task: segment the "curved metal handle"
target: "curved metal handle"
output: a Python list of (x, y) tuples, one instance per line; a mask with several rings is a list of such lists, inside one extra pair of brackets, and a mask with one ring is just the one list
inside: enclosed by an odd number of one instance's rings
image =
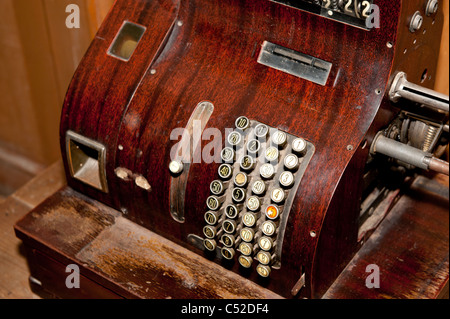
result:
[[(212, 103), (204, 101), (198, 104), (192, 113), (190, 118), (184, 130), (181, 141), (178, 144), (174, 158), (170, 159), (169, 169), (172, 174), (170, 190), (170, 212), (172, 217), (179, 223), (184, 223), (185, 195), (191, 161), (196, 150), (201, 142), (201, 135), (214, 109), (214, 107)], [(177, 163), (177, 170), (174, 169), (174, 163)], [(199, 134), (200, 136), (195, 136), (195, 134)], [(192, 145), (191, 147), (191, 141), (193, 141)]]

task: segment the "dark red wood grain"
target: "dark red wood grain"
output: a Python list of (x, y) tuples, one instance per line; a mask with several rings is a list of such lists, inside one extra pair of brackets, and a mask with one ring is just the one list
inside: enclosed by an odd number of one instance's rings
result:
[[(61, 132), (62, 154), (65, 160), (66, 154), (64, 141), (66, 131), (70, 129), (99, 142), (107, 147), (106, 158), (106, 170), (109, 174), (115, 170), (115, 154), (120, 125), (129, 102), (152, 61), (156, 57), (167, 34), (170, 30), (175, 19), (178, 6), (177, 2), (137, 1), (130, 2), (118, 1), (114, 6), (97, 33), (85, 56), (82, 60), (74, 76), (67, 92), (61, 119)], [(142, 43), (146, 43), (145, 48), (141, 46), (134, 53), (133, 58), (128, 63), (107, 55), (107, 51), (124, 21), (129, 21), (148, 27), (142, 38)], [(116, 207), (120, 205), (117, 197), (109, 195), (118, 192), (115, 183), (109, 183), (112, 188), (108, 196), (90, 187), (88, 191), (93, 197)], [(85, 189), (85, 185), (77, 185)], [(111, 176), (107, 175), (110, 181)]]
[[(394, 56), (401, 58), (399, 41), (407, 31), (404, 24), (413, 6), (418, 7), (421, 1), (395, 1), (381, 0), (377, 2), (381, 12), (381, 28), (366, 31), (268, 1), (227, 0), (223, 1), (174, 1), (118, 0), (105, 21), (76, 73), (66, 96), (61, 125), (61, 149), (65, 159), (64, 135), (69, 129), (104, 144), (107, 150), (107, 174), (109, 193), (104, 194), (68, 176), (70, 186), (125, 213), (131, 220), (195, 251), (187, 241), (187, 234), (201, 234), (210, 182), (217, 177), (218, 164), (195, 163), (191, 165), (187, 183), (185, 223), (181, 225), (172, 219), (169, 209), (170, 175), (168, 169), (171, 148), (177, 141), (169, 140), (172, 129), (185, 126), (196, 104), (207, 99), (216, 107), (206, 127), (219, 128), (224, 135), (226, 128), (233, 128), (236, 117), (243, 115), (304, 138), (315, 145), (316, 151), (299, 187), (289, 218), (284, 240), (281, 269), (272, 271), (270, 280), (261, 280), (255, 271), (243, 273), (237, 263), (225, 266), (286, 297), (291, 297), (290, 291), (301, 275), (302, 268), (306, 273), (306, 286), (297, 297), (318, 297), (353, 253), (356, 242), (358, 204), (362, 171), (368, 151), (357, 152), (365, 139), (369, 140), (378, 129), (387, 125), (395, 112), (384, 96), (390, 77), (402, 64), (394, 61)], [(262, 41), (269, 41), (332, 63), (333, 67), (326, 86), (321, 86), (256, 63)], [(147, 31), (130, 61), (124, 62), (107, 55), (106, 50), (125, 19), (146, 26)], [(151, 193), (139, 188), (131, 181), (122, 181), (114, 175), (115, 167), (124, 167), (145, 177), (152, 187)], [(433, 68), (420, 54), (414, 62), (414, 69)], [(429, 47), (436, 48), (440, 39), (438, 31), (429, 41)], [(344, 225), (337, 231), (331, 231), (335, 222)], [(330, 267), (334, 267), (331, 276), (322, 274)], [(317, 237), (310, 237), (310, 231), (316, 231)], [(388, 41), (394, 44), (393, 49), (387, 46)], [(439, 18), (434, 26), (441, 26)]]

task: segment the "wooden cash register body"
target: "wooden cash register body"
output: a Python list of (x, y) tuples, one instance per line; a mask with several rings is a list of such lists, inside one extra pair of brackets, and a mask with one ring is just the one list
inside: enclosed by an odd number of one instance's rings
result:
[[(189, 168), (185, 193), (185, 220), (182, 224), (171, 217), (169, 196), (173, 175), (169, 173), (170, 151), (176, 141), (170, 139), (171, 130), (186, 126), (198, 102), (209, 101), (215, 106), (206, 127), (221, 129), (225, 140), (225, 129), (234, 127), (236, 118), (242, 115), (304, 139), (314, 145), (315, 150), (296, 193), (285, 231), (280, 269), (273, 269), (268, 279), (261, 278), (255, 271), (244, 271), (238, 262), (226, 263), (213, 259), (207, 277), (220, 277), (222, 268), (227, 274), (217, 282), (248, 279), (252, 288), (265, 289), (264, 297), (317, 298), (323, 295), (365, 241), (357, 238), (363, 175), (372, 139), (377, 131), (387, 126), (398, 111), (387, 99), (386, 93), (393, 75), (400, 70), (406, 72), (410, 81), (419, 81), (425, 69), (434, 75), (442, 25), (442, 13), (424, 20), (422, 30), (427, 30), (426, 34), (414, 34), (408, 30), (410, 16), (424, 1), (376, 1), (380, 11), (380, 28), (366, 30), (270, 1), (142, 0), (118, 0), (105, 20), (75, 74), (67, 92), (61, 119), (61, 147), (68, 188), (55, 197), (62, 203), (65, 196), (79, 198), (71, 202), (81, 222), (86, 217), (84, 202), (89, 202), (89, 210), (105, 215), (97, 206), (112, 208), (114, 212), (99, 218), (101, 227), (92, 231), (94, 239), (104, 227), (117, 224), (117, 217), (124, 226), (108, 236), (126, 238), (118, 232), (138, 226), (162, 236), (165, 249), (176, 243), (189, 251), (185, 266), (202, 265), (205, 252), (187, 241), (190, 234), (202, 235), (210, 182), (217, 178), (218, 163), (192, 163)], [(326, 85), (320, 85), (268, 67), (256, 62), (264, 40), (333, 63)], [(104, 146), (107, 191), (97, 189), (73, 177), (67, 160), (66, 131), (73, 131)], [(125, 20), (147, 28), (128, 63), (106, 54)], [(125, 168), (134, 174), (144, 176), (151, 187), (150, 191), (132, 181), (118, 178), (116, 168)], [(106, 248), (91, 245), (88, 250), (62, 254), (77, 256), (87, 263), (90, 254)], [(24, 222), (34, 222), (28, 216), (16, 229), (27, 238), (33, 237)], [(132, 243), (139, 242), (139, 236), (134, 232), (130, 237), (130, 253), (142, 252), (146, 261), (145, 249), (136, 250)], [(292, 292), (304, 273), (305, 284), (297, 293)], [(201, 297), (226, 297), (231, 295), (200, 293)], [(105, 272), (99, 263), (87, 273)], [(85, 238), (76, 242), (81, 248), (90, 241)], [(134, 296), (121, 288), (120, 296)], [(154, 247), (161, 255), (173, 253)], [(422, 84), (432, 88), (433, 78)], [(58, 251), (72, 249), (63, 244)], [(144, 265), (123, 265), (133, 269)], [(45, 203), (47, 209), (57, 199)], [(132, 256), (137, 263), (140, 256)]]

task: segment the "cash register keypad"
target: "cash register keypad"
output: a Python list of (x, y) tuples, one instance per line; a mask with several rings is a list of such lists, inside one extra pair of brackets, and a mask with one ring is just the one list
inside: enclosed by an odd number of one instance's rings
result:
[(271, 270), (281, 267), (281, 247), (290, 209), (302, 176), (314, 151), (314, 146), (305, 140), (241, 115), (235, 122), (235, 128), (226, 138), (227, 144), (221, 152), (222, 163), (219, 167), (216, 179), (211, 182), (210, 187), (211, 193), (206, 202), (205, 223), (203, 230), (203, 247), (208, 251), (215, 251), (217, 255), (227, 260), (237, 260), (242, 267), (251, 269), (254, 264), (258, 274), (263, 277), (269, 277)]

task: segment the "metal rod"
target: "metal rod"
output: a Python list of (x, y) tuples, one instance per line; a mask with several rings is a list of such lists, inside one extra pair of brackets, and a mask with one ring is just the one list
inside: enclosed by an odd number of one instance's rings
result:
[(446, 175), (448, 176), (449, 174), (449, 163), (434, 157), (432, 158), (431, 159), (429, 165), (429, 169)]
[(401, 98), (405, 98), (412, 101), (416, 102), (440, 111), (449, 112), (449, 96), (421, 86), (412, 83), (407, 81), (406, 74), (403, 72), (399, 72), (394, 79), (389, 94), (391, 101), (396, 102)]
[(428, 166), (426, 158), (430, 158), (433, 156), (429, 153), (426, 153), (418, 149), (386, 137), (380, 132), (376, 137), (372, 145), (372, 153), (380, 153), (420, 168), (428, 170)]
[(380, 153), (425, 170), (432, 170), (449, 176), (449, 163), (433, 157), (431, 153), (428, 153), (414, 147), (402, 143), (386, 137), (379, 131), (372, 144), (371, 149), (371, 153)]

